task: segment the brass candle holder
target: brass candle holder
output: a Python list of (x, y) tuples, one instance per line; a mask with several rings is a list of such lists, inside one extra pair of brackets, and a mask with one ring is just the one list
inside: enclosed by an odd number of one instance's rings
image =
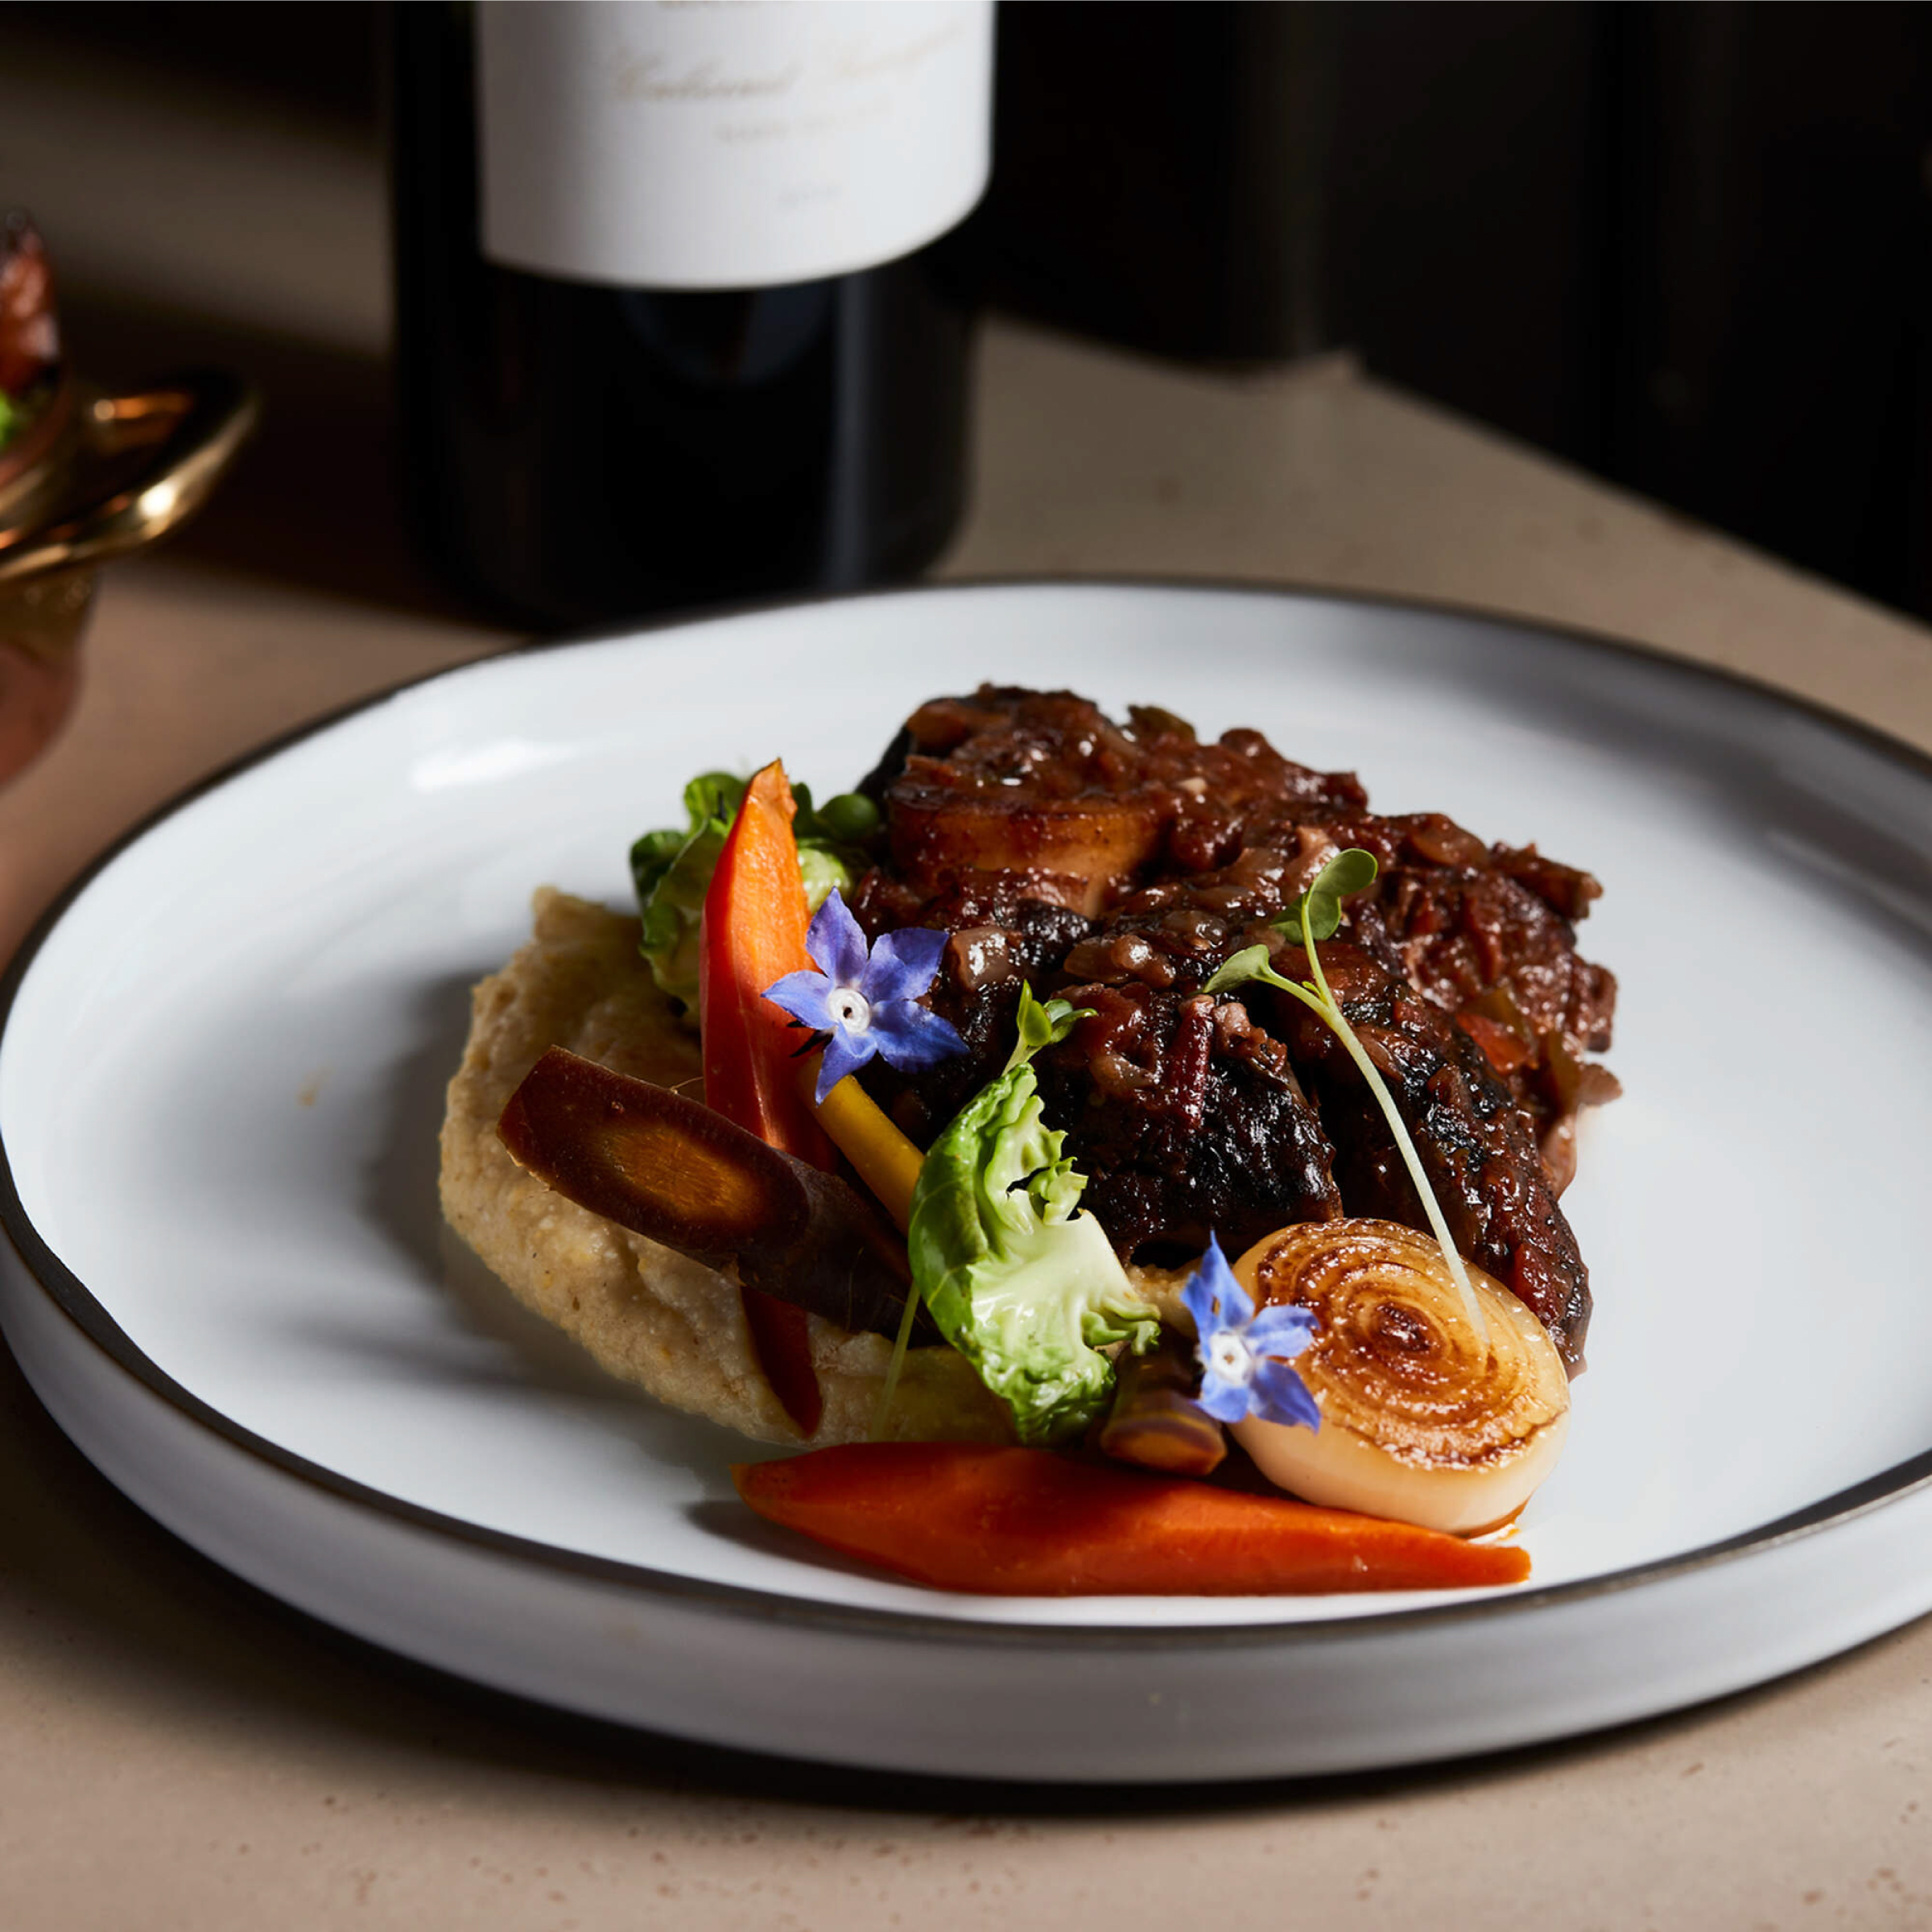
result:
[(230, 464), (257, 421), (258, 402), (246, 382), (224, 372), (197, 369), (130, 391), (111, 392), (68, 377), (27, 429), (0, 452), (0, 784), (18, 774), (51, 740), (71, 706), (78, 683), (79, 650), (100, 564), (151, 546), (196, 512)]

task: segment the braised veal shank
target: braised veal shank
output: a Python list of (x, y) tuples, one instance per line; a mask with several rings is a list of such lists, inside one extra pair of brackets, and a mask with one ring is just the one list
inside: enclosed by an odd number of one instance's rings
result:
[(905, 1129), (923, 1143), (1005, 1063), (1022, 979), (1093, 1011), (1039, 1066), (1047, 1115), (1091, 1179), (1086, 1199), (1125, 1257), (1167, 1262), (1198, 1252), (1212, 1230), (1232, 1255), (1285, 1223), (1354, 1214), (1427, 1225), (1379, 1110), (1335, 1036), (1287, 996), (1255, 985), (1213, 997), (1201, 988), (1236, 950), (1265, 941), (1287, 977), (1306, 976), (1306, 958), (1269, 927), (1339, 848), (1364, 847), (1382, 868), (1373, 890), (1351, 900), (1323, 963), (1344, 1009), (1395, 1096), (1459, 1246), (1535, 1310), (1573, 1367), (1579, 1363), (1590, 1307), (1587, 1273), (1556, 1197), (1571, 1175), (1576, 1110), (1616, 1092), (1614, 1080), (1586, 1057), (1609, 1046), (1616, 982), (1575, 952), (1573, 927), (1600, 891), (1590, 876), (1525, 848), (1487, 845), (1440, 814), (1381, 816), (1352, 774), (1320, 774), (1283, 759), (1257, 731), (1236, 729), (1208, 744), (1167, 712), (1135, 708), (1121, 726), (1075, 695), (989, 687), (921, 707), (865, 785), (886, 811), (886, 856), (854, 889), (853, 910), (870, 935), (910, 924), (952, 933), (931, 1003), (960, 1029), (969, 1052), (910, 1078), (873, 1061), (861, 1078)]

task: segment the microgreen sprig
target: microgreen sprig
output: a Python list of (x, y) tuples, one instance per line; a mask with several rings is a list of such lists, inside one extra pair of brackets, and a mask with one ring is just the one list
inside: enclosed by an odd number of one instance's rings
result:
[(1385, 1117), (1476, 1333), (1484, 1348), (1488, 1341), (1488, 1328), (1472, 1283), (1394, 1099), (1332, 994), (1319, 957), (1317, 942), (1331, 938), (1340, 925), (1342, 900), (1371, 886), (1379, 870), (1373, 853), (1351, 847), (1331, 858), (1295, 905), (1272, 924), (1307, 952), (1313, 978), (1310, 981), (1293, 982), (1273, 970), (1268, 946), (1261, 943), (1234, 954), (1208, 982), (1204, 990), (1212, 995), (1256, 980), (1287, 993), (1315, 1013), (1333, 1031), (1364, 1077)]
[(877, 1442), (885, 1439), (886, 1429), (910, 1343), (921, 1302), (920, 1290), (915, 1282), (908, 1282), (901, 1323), (896, 1333), (886, 1372), (875, 1403), (868, 1432), (868, 1441)]

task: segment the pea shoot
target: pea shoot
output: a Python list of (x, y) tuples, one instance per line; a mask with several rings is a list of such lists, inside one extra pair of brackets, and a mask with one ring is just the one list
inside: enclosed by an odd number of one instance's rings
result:
[(1487, 1345), (1489, 1333), (1472, 1282), (1393, 1096), (1331, 993), (1319, 957), (1317, 943), (1333, 937), (1341, 922), (1341, 901), (1373, 885), (1379, 868), (1373, 853), (1352, 847), (1331, 857), (1302, 897), (1272, 926), (1306, 951), (1312, 976), (1308, 981), (1294, 982), (1274, 970), (1266, 944), (1250, 946), (1230, 957), (1208, 982), (1204, 990), (1212, 995), (1257, 980), (1287, 993), (1317, 1015), (1334, 1033), (1361, 1073), (1385, 1117), (1476, 1335)]

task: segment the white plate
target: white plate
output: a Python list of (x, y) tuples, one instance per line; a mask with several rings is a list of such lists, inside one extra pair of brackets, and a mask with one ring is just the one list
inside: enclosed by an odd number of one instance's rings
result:
[[(418, 1659), (561, 1705), (716, 1741), (910, 1770), (1050, 1778), (1203, 1778), (1334, 1769), (1490, 1748), (1620, 1720), (1761, 1682), (1932, 1608), (1932, 1296), (1924, 1292), (1921, 1177), (1932, 1096), (1932, 778), (1917, 755), (1754, 689), (1611, 646), (1449, 613), (1265, 592), (1005, 584), (819, 602), (514, 656), (442, 675), (302, 737), (173, 807), (93, 871), (15, 962), (0, 1055), (0, 1203), (16, 1250), (0, 1288), (6, 1334), (49, 1410), (111, 1480), (191, 1543), (299, 1607)], [(919, 700), (988, 677), (1166, 704), (1211, 732), (1252, 723), (1298, 760), (1360, 770), (1381, 809), (1442, 808), (1486, 837), (1536, 841), (1604, 881), (1583, 943), (1623, 980), (1613, 1062), (1627, 1096), (1591, 1120), (1571, 1209), (1598, 1302), (1566, 1461), (1521, 1521), (1535, 1579), (1515, 1593), (1300, 1600), (976, 1600), (921, 1592), (814, 1556), (745, 1518), (724, 1473), (742, 1444), (634, 1399), (518, 1310), (440, 1231), (433, 1186), (442, 1085), (459, 1055), (470, 983), (518, 944), (539, 882), (624, 902), (630, 838), (674, 819), (688, 774), (782, 755), (823, 793), (856, 779)]]

